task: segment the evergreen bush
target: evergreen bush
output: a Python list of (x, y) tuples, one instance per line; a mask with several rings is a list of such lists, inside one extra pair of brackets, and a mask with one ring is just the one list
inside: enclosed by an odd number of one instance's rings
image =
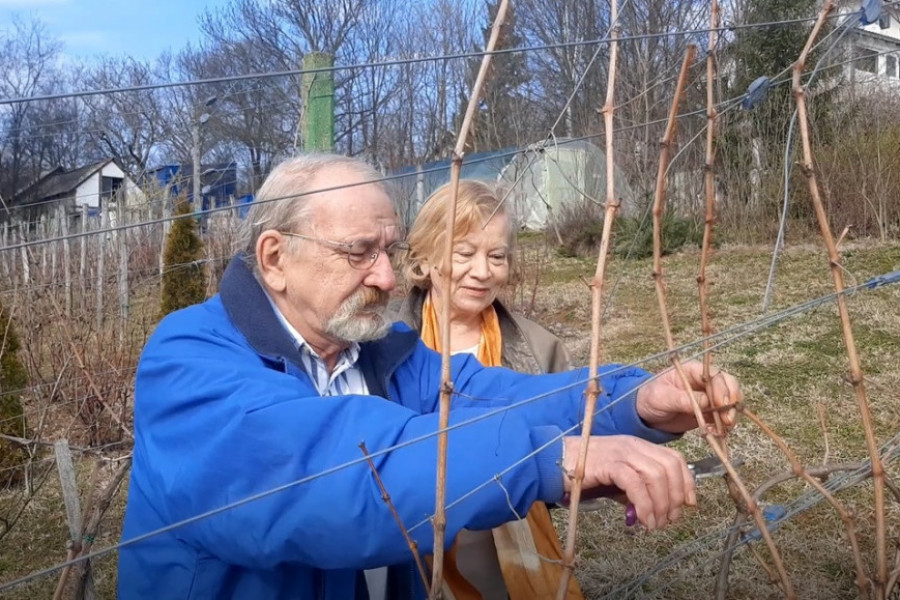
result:
[(180, 309), (201, 302), (205, 299), (206, 281), (205, 268), (201, 260), (203, 245), (198, 235), (196, 219), (192, 216), (189, 203), (183, 200), (175, 207), (175, 219), (167, 238), (164, 256), (164, 269), (162, 279), (162, 293), (160, 311), (163, 316)]
[[(27, 429), (22, 399), (24, 389), (28, 381), (28, 373), (18, 356), (20, 345), (10, 316), (0, 303), (0, 434), (25, 438)], [(22, 479), (22, 470), (15, 468), (26, 462), (28, 455), (24, 447), (14, 442), (0, 439), (0, 485), (4, 486)]]

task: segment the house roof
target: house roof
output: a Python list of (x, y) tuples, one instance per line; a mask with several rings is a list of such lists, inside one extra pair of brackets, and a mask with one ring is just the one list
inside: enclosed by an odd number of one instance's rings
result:
[(112, 161), (112, 159), (107, 159), (79, 168), (68, 171), (53, 171), (33, 184), (25, 193), (26, 197), (25, 203), (36, 202), (46, 199), (64, 195), (77, 189), (77, 187), (92, 175)]

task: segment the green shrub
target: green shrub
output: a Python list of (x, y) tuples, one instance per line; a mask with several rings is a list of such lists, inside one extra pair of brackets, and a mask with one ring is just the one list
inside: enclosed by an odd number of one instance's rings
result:
[[(615, 236), (613, 246), (613, 254), (618, 257), (623, 258), (641, 259), (653, 256), (653, 228), (652, 217), (648, 216), (645, 220), (635, 217), (617, 219), (614, 225)], [(692, 220), (675, 215), (673, 211), (666, 211), (661, 218), (662, 254), (667, 255), (677, 251), (687, 246), (701, 247), (703, 236), (703, 228)]]
[[(22, 401), (22, 392), (28, 381), (27, 371), (17, 355), (20, 345), (9, 314), (5, 310), (0, 304), (0, 433), (17, 437), (26, 437), (26, 421)], [(28, 456), (25, 447), (10, 441), (0, 440), (0, 486), (18, 481), (22, 476), (22, 472), (15, 468), (27, 460)]]
[(164, 270), (162, 279), (161, 316), (191, 305), (201, 302), (205, 299), (206, 281), (205, 269), (201, 260), (203, 244), (197, 233), (197, 224), (191, 213), (189, 203), (182, 201), (176, 206), (175, 215), (181, 217), (174, 220), (166, 241), (164, 257)]
[(586, 257), (596, 252), (601, 240), (603, 223), (603, 207), (592, 202), (584, 202), (563, 206), (558, 215), (553, 218), (548, 225), (548, 232), (552, 231), (560, 242), (556, 252), (562, 257)]
[[(613, 228), (612, 253), (619, 258), (643, 259), (653, 256), (653, 230), (652, 219), (649, 215), (645, 220), (639, 217), (620, 217), (615, 220)], [(569, 257), (595, 258), (599, 250), (603, 227), (603, 219), (598, 217), (569, 221), (563, 235), (563, 242), (556, 251), (560, 256)], [(668, 211), (663, 215), (661, 226), (663, 246), (662, 251), (663, 255), (668, 255), (687, 246), (701, 246), (703, 234), (702, 227), (692, 220), (678, 216), (673, 211)]]

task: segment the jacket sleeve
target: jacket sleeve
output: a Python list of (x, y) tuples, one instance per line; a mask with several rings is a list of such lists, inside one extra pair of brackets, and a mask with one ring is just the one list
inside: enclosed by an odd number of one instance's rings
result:
[[(459, 354), (453, 358), (452, 374), (455, 388), (453, 410), (475, 407), (491, 410), (513, 406), (506, 414), (520, 416), (533, 426), (554, 426), (564, 431), (572, 429), (572, 435), (580, 434), (580, 424), (585, 405), (585, 391), (588, 379), (588, 368), (583, 368), (554, 374), (536, 375), (521, 374), (501, 367), (482, 367), (474, 357)], [(598, 399), (592, 433), (596, 435), (624, 434), (637, 436), (655, 443), (667, 443), (679, 437), (650, 427), (638, 415), (635, 402), (637, 389), (651, 376), (649, 372), (636, 367), (608, 364), (599, 369), (602, 392)], [(439, 368), (440, 356), (420, 344), (417, 361), (409, 361), (402, 367), (414, 370), (405, 377), (415, 377), (423, 386), (419, 391), (427, 404), (422, 407), (423, 413), (438, 410)]]
[[(250, 501), (176, 529), (179, 540), (229, 563), (254, 568), (268, 568), (288, 561), (326, 569), (375, 567), (409, 560), (409, 551), (361, 454), (360, 442), (365, 442), (397, 510), (423, 552), (432, 552), (432, 529), (427, 518), (434, 510), (436, 449), (437, 414), (420, 414), (397, 403), (370, 396), (319, 397), (302, 373), (290, 373), (291, 365), (269, 364), (234, 337), (234, 331), (224, 333), (187, 323), (188, 316), (177, 313), (164, 321), (144, 350), (137, 373), (135, 408), (135, 459), (133, 483), (164, 522), (172, 524), (246, 499)], [(451, 542), (462, 527), (490, 528), (526, 512), (533, 501), (558, 501), (562, 494), (562, 477), (558, 465), (562, 444), (550, 441), (560, 433), (553, 425), (536, 425), (519, 413), (489, 417), (449, 434), (448, 502), (457, 500), (486, 481), (492, 482), (448, 511), (447, 540)], [(483, 406), (454, 409), (452, 422), (459, 423), (485, 413)]]

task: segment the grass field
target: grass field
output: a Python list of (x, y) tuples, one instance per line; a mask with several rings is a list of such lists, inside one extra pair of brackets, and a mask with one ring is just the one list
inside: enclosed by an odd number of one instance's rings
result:
[[(777, 431), (807, 465), (858, 460), (867, 456), (854, 394), (847, 380), (848, 366), (835, 305), (831, 303), (763, 330), (716, 351), (716, 364), (740, 377), (747, 405)], [(640, 598), (694, 598), (699, 593), (710, 598), (724, 540), (721, 532), (731, 523), (736, 510), (721, 481), (703, 482), (698, 508), (677, 525), (661, 532), (630, 530), (623, 525), (622, 508), (611, 503), (607, 510), (588, 514), (579, 533), (580, 580), (589, 598), (626, 597), (623, 585), (640, 577), (676, 551), (697, 550), (635, 588), (631, 593)], [(891, 288), (857, 294), (849, 303), (878, 438), (882, 443), (900, 431), (900, 290)], [(822, 503), (782, 525), (775, 537), (800, 598), (857, 598), (853, 562), (839, 517)], [(665, 348), (654, 284), (651, 278), (652, 260), (612, 262), (607, 288), (614, 291), (603, 333), (606, 361), (636, 362)], [(709, 268), (711, 311), (716, 331), (759, 318), (771, 256), (759, 248), (734, 248), (718, 250)], [(571, 259), (554, 262), (537, 294), (533, 316), (561, 335), (578, 363), (586, 362), (589, 354), (589, 319), (588, 290), (583, 281), (593, 276), (594, 262)], [(811, 245), (789, 248), (780, 260), (771, 313), (834, 291), (823, 249)], [(674, 334), (678, 343), (692, 342), (701, 336), (696, 278), (700, 253), (688, 252), (664, 259)], [(773, 443), (744, 419), (730, 437), (731, 449), (746, 461), (740, 472), (751, 487), (790, 467)], [(900, 246), (858, 244), (843, 249), (847, 286), (900, 268)], [(750, 552), (741, 551), (733, 561), (730, 598), (782, 598)], [(871, 568), (874, 556), (871, 482), (866, 482), (839, 495), (858, 516), (864, 557)], [(793, 482), (772, 490), (764, 499), (773, 503), (789, 503), (806, 489)], [(676, 445), (693, 459), (710, 453), (700, 436), (688, 435)], [(895, 549), (900, 527), (900, 506), (893, 502), (889, 507), (890, 541)], [(644, 364), (652, 370), (665, 366), (659, 360)], [(900, 463), (888, 466), (895, 478), (900, 474)]]
[[(807, 465), (860, 460), (867, 457), (857, 407), (847, 377), (848, 367), (834, 304), (828, 304), (734, 342), (716, 351), (716, 364), (738, 375), (744, 386), (747, 404), (783, 437)], [(659, 598), (688, 599), (711, 596), (723, 542), (722, 533), (735, 516), (734, 506), (721, 480), (702, 483), (698, 507), (672, 528), (654, 533), (624, 527), (623, 508), (614, 504), (585, 516), (579, 534), (579, 580), (589, 598)], [(536, 242), (528, 244), (523, 278), (514, 294), (515, 301), (563, 338), (577, 363), (585, 363), (588, 357), (590, 300), (585, 280), (593, 276), (594, 260), (556, 258)], [(858, 293), (849, 300), (878, 439), (882, 443), (900, 431), (900, 288), (896, 287)], [(779, 527), (775, 537), (800, 598), (856, 598), (852, 557), (840, 521), (833, 510), (820, 503)], [(605, 361), (637, 362), (665, 348), (649, 261), (612, 260), (607, 286), (609, 305), (603, 327), (603, 350)], [(36, 498), (9, 531), (0, 523), (0, 583), (64, 560), (67, 531), (57, 475), (51, 461), (36, 465), (38, 476), (46, 469), (46, 480)], [(759, 318), (770, 256), (767, 248), (729, 247), (717, 250), (709, 269), (713, 325), (719, 330)], [(832, 292), (833, 288), (823, 250), (815, 245), (789, 247), (781, 258), (771, 312)], [(700, 337), (696, 281), (699, 253), (692, 251), (665, 258), (665, 268), (675, 338), (680, 344)], [(787, 463), (769, 440), (744, 419), (729, 438), (732, 451), (746, 460), (741, 472), (751, 488), (787, 468)], [(848, 286), (900, 267), (900, 245), (852, 243), (842, 249)], [(731, 569), (729, 598), (781, 598), (746, 546), (736, 554)], [(838, 495), (859, 519), (859, 534), (867, 567), (874, 564), (871, 482), (864, 482)], [(117, 497), (94, 546), (102, 549), (118, 540), (125, 490)], [(113, 598), (115, 554), (97, 563), (94, 570), (101, 598)], [(51, 598), (58, 574), (2, 595), (9, 598)], [(806, 486), (792, 482), (773, 489), (763, 501), (788, 504), (804, 492)], [(900, 535), (900, 505), (888, 503), (889, 544), (892, 558)], [(691, 459), (709, 454), (702, 439), (690, 434), (675, 444)], [(12, 491), (0, 496), (0, 516), (8, 515), (18, 496)], [(78, 464), (82, 486), (87, 486), (92, 459)], [(899, 461), (888, 465), (888, 473), (900, 478)], [(654, 371), (666, 365), (658, 359), (643, 365)], [(675, 551), (685, 556), (661, 569)], [(564, 533), (563, 514), (558, 510), (559, 527)]]

